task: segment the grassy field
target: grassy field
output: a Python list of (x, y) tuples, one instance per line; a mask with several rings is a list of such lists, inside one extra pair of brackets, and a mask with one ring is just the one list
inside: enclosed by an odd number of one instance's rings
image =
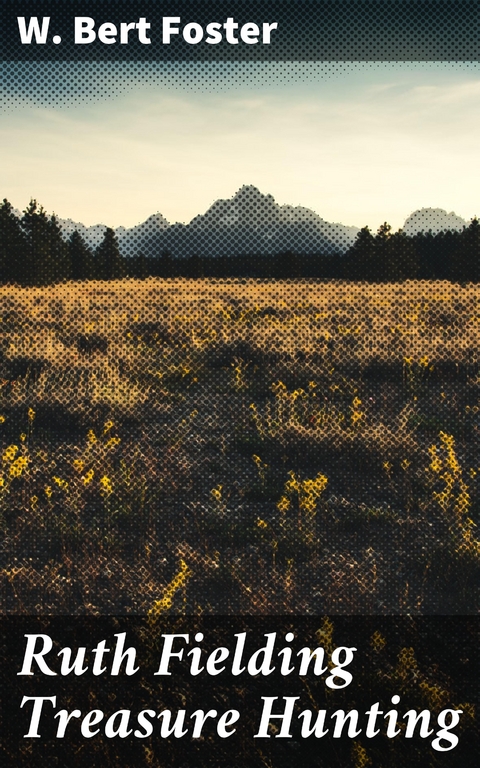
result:
[(148, 279), (141, 281), (67, 283), (45, 288), (0, 287), (1, 592), (4, 612), (17, 613), (299, 613), (473, 613), (478, 609), (474, 587), (479, 575), (478, 504), (480, 378), (478, 360), (480, 319), (478, 286), (435, 282), (382, 284), (294, 281)]

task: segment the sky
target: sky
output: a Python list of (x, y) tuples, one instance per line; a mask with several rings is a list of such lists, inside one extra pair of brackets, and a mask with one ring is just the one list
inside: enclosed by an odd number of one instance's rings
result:
[[(480, 213), (480, 66), (430, 64), (348, 66), (331, 71), (290, 66), (286, 78), (266, 72), (246, 75), (240, 65), (227, 76), (207, 79), (191, 74), (182, 80), (125, 78), (124, 91), (105, 88), (95, 99), (74, 99), (80, 82), (70, 84), (70, 97), (56, 104), (25, 96), (15, 108), (4, 89), (0, 125), (1, 198), (5, 197), (16, 207), (22, 210), (33, 196), (51, 213), (90, 225), (98, 223), (131, 227), (158, 211), (170, 222), (188, 222), (219, 198), (230, 198), (242, 185), (253, 184), (281, 204), (301, 205), (317, 212), (324, 220), (375, 229), (385, 220), (397, 229), (411, 212), (422, 207), (439, 207), (468, 219)], [(81, 85), (88, 92), (88, 82)]]

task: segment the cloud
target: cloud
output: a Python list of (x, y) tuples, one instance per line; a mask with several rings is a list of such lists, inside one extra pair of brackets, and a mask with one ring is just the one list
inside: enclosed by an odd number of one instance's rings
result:
[(141, 87), (114, 100), (84, 106), (78, 109), (30, 108), (2, 116), (0, 123), (0, 161), (3, 179), (2, 194), (22, 208), (33, 195), (49, 210), (91, 224), (101, 221), (114, 226), (133, 226), (158, 209), (171, 221), (188, 221), (219, 197), (230, 197), (242, 184), (254, 184), (264, 192), (271, 192), (279, 203), (309, 206), (327, 220), (375, 227), (386, 218), (397, 228), (416, 207), (439, 207), (455, 211), (468, 219), (476, 213), (475, 202), (479, 197), (480, 157), (476, 147), (480, 124), (480, 80), (469, 72), (426, 74), (398, 70), (361, 76), (357, 72), (333, 82), (316, 81), (280, 88), (243, 86), (223, 93), (189, 93)]

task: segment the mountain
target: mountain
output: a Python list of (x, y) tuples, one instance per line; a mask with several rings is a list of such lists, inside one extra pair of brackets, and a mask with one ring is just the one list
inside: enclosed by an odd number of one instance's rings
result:
[[(149, 237), (158, 230), (166, 229), (170, 226), (168, 222), (159, 212), (151, 216), (144, 222), (129, 229), (122, 226), (118, 227), (115, 231), (120, 245), (128, 249), (129, 243), (137, 243), (141, 246), (145, 237)], [(65, 238), (68, 238), (76, 229), (90, 247), (95, 248), (99, 245), (103, 238), (107, 225), (99, 224), (88, 227), (81, 223), (68, 219), (60, 219), (58, 220)]]
[(167, 230), (170, 226), (169, 222), (159, 213), (152, 215), (144, 222), (131, 228), (120, 227), (116, 229), (116, 233), (119, 243), (121, 249), (125, 254), (130, 255), (130, 251), (134, 252), (145, 251), (152, 237), (159, 236)]
[(57, 220), (62, 230), (63, 235), (67, 240), (72, 233), (76, 230), (90, 247), (94, 249), (102, 242), (107, 225), (99, 224), (91, 226), (87, 226), (79, 222), (75, 222), (70, 219), (64, 219), (58, 218)]
[[(131, 228), (119, 227), (116, 232), (121, 252), (127, 256), (142, 254), (146, 256), (167, 252), (178, 259), (193, 256), (239, 256), (247, 254), (271, 255), (290, 251), (303, 254), (327, 253), (343, 255), (353, 243), (359, 230), (357, 227), (328, 222), (306, 207), (277, 204), (271, 194), (264, 195), (255, 186), (245, 185), (231, 198), (216, 200), (204, 214), (197, 215), (188, 224), (170, 223), (159, 213), (153, 214), (146, 221)], [(407, 216), (403, 229), (407, 235), (430, 231), (434, 234), (448, 230), (461, 230), (468, 224), (463, 218), (439, 208), (423, 208)], [(106, 225), (100, 224), (88, 227), (70, 219), (57, 219), (67, 239), (76, 229), (94, 250), (103, 239)]]
[(180, 252), (184, 255), (211, 255), (272, 254), (288, 251), (300, 253), (344, 253), (355, 240), (358, 228), (327, 222), (308, 208), (277, 204), (272, 195), (263, 195), (255, 186), (244, 186), (230, 199), (217, 201), (202, 215), (197, 216), (187, 225), (174, 225), (156, 241), (155, 246), (162, 246), (174, 254)]
[[(272, 195), (263, 195), (255, 186), (243, 186), (231, 199), (217, 200), (204, 214), (198, 215), (188, 224), (171, 224), (159, 213), (152, 215), (144, 222), (132, 228), (119, 227), (116, 231), (122, 253), (129, 255), (139, 254), (154, 255), (167, 251), (175, 257), (182, 258), (194, 255), (204, 256), (236, 256), (244, 254), (272, 254), (288, 251), (307, 253), (344, 253), (355, 240), (358, 228), (327, 222), (310, 209), (277, 204)], [(95, 248), (104, 236), (105, 225), (86, 226), (72, 221), (58, 219), (66, 238), (76, 229), (90, 246)]]
[(412, 213), (406, 220), (403, 229), (406, 234), (411, 236), (421, 232), (427, 233), (430, 231), (434, 234), (438, 234), (439, 232), (453, 230), (460, 231), (469, 224), (462, 218), (458, 216), (453, 212), (447, 213), (445, 210), (437, 208), (422, 208)]

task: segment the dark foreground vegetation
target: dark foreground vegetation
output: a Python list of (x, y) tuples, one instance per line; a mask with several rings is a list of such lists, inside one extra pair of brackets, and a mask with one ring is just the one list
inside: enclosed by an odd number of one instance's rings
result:
[(215, 257), (195, 255), (183, 258), (176, 254), (155, 251), (147, 245), (142, 250), (127, 257), (121, 254), (114, 230), (107, 227), (103, 240), (95, 250), (89, 248), (76, 230), (67, 241), (55, 216), (49, 217), (41, 206), (32, 200), (20, 219), (15, 215), (9, 202), (5, 199), (0, 206), (0, 282), (22, 285), (44, 285), (67, 280), (112, 280), (124, 277), (175, 277), (198, 278), (204, 277), (303, 278), (362, 280), (373, 282), (385, 282), (417, 279), (426, 280), (448, 280), (461, 283), (478, 282), (480, 278), (480, 222), (475, 218), (462, 232), (448, 231), (437, 234), (423, 233), (408, 237), (403, 231), (393, 232), (388, 224), (383, 224), (375, 235), (366, 227), (360, 230), (352, 247), (343, 255), (280, 252), (269, 256), (248, 252), (243, 254), (231, 253)]
[(373, 285), (349, 282), (168, 280), (64, 283), (47, 288), (0, 288), (0, 455), (1, 592), (4, 612), (68, 614), (310, 614), (475, 614), (480, 556), (478, 537), (478, 445), (480, 382), (478, 362), (478, 288), (438, 282)]
[[(475, 705), (478, 689), (475, 661), (478, 645), (475, 619), (471, 617), (327, 617), (177, 617), (154, 622), (147, 618), (89, 617), (14, 617), (3, 618), (1, 625), (5, 639), (0, 654), (3, 693), (10, 703), (3, 711), (0, 750), (4, 767), (46, 768), (61, 766), (117, 768), (121, 766), (204, 768), (291, 768), (293, 762), (309, 768), (362, 768), (386, 766), (393, 768), (474, 768), (477, 764), (478, 728), (475, 721)], [(156, 677), (163, 646), (162, 633), (188, 634), (192, 646), (195, 632), (202, 631), (202, 660), (217, 647), (235, 650), (236, 634), (246, 632), (245, 661), (266, 643), (265, 634), (275, 632), (274, 671), (271, 675), (231, 675), (231, 654), (219, 676), (190, 675), (189, 658), (170, 660), (171, 677)], [(26, 633), (48, 634), (56, 643), (46, 660), (52, 670), (59, 670), (61, 648), (86, 648), (86, 674), (49, 677), (37, 674), (27, 677), (15, 674), (22, 668)], [(311, 663), (307, 675), (299, 676), (297, 652), (303, 648), (323, 648), (326, 659), (345, 642), (358, 648), (348, 668), (353, 678), (347, 687), (335, 690), (327, 686), (331, 666), (319, 675)], [(113, 652), (118, 632), (126, 632), (127, 646), (136, 648), (139, 673), (127, 678), (124, 663), (119, 675), (110, 675), (112, 655), (105, 655), (105, 674), (92, 675), (92, 650), (102, 639)], [(264, 697), (278, 697), (273, 712), (280, 713), (285, 705), (284, 697), (295, 697), (291, 721), (287, 725), (290, 738), (279, 737), (281, 721), (271, 719), (270, 738), (254, 738), (259, 729)], [(33, 704), (17, 707), (23, 696), (43, 696), (56, 695), (56, 705), (46, 702), (39, 724), (39, 738), (25, 739)], [(284, 636), (293, 631), (294, 667), (290, 675), (279, 675), (277, 652), (285, 647)], [(240, 717), (227, 729), (231, 735), (222, 739), (217, 729), (221, 715), (235, 709)], [(367, 713), (376, 702), (380, 711), (376, 721), (376, 735), (366, 732)], [(63, 738), (57, 738), (60, 710), (73, 715), (69, 720)], [(198, 711), (209, 714), (199, 736), (192, 737)], [(90, 739), (81, 734), (82, 723), (94, 709)], [(399, 724), (394, 736), (387, 729), (386, 712)], [(405, 725), (418, 713), (422, 714), (412, 733)], [(311, 718), (308, 729), (301, 731), (304, 712)], [(139, 712), (151, 711), (140, 725)], [(394, 696), (400, 697), (396, 713), (392, 700)], [(318, 731), (313, 732), (318, 712), (320, 721)], [(182, 639), (176, 639), (176, 649), (184, 646)], [(349, 718), (342, 724), (342, 713), (351, 713)], [(175, 736), (165, 734), (176, 724)], [(145, 720), (152, 725), (148, 736)], [(336, 731), (337, 712), (340, 726)]]

